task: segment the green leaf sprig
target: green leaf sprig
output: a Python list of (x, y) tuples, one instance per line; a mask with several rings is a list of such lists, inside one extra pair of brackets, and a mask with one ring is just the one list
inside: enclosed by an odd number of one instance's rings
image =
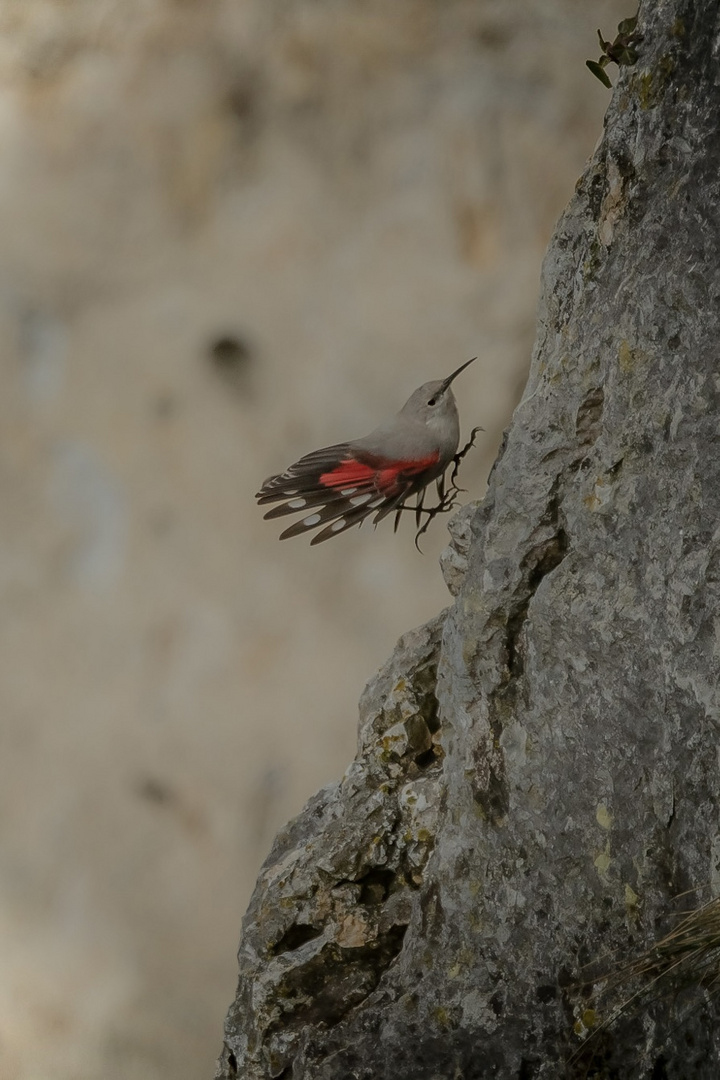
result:
[(593, 74), (608, 88), (612, 88), (612, 84), (605, 69), (611, 62), (621, 66), (632, 66), (637, 62), (638, 54), (636, 47), (642, 40), (642, 36), (636, 32), (637, 16), (620, 21), (617, 28), (618, 33), (614, 41), (610, 42), (604, 39), (600, 30), (597, 31), (601, 50), (601, 55), (597, 61), (587, 60), (586, 65)]

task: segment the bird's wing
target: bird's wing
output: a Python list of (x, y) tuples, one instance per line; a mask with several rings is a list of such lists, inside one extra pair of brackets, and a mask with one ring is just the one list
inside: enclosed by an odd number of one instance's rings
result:
[(310, 542), (316, 544), (359, 524), (373, 513), (375, 524), (403, 503), (405, 498), (424, 487), (427, 480), (423, 478), (437, 463), (439, 456), (437, 451), (418, 461), (392, 461), (344, 443), (316, 451), (302, 458), (283, 473), (268, 478), (256, 496), (259, 504), (279, 503), (263, 515), (268, 519), (304, 511), (304, 516), (281, 534), (280, 539), (296, 536), (321, 526), (325, 526)]

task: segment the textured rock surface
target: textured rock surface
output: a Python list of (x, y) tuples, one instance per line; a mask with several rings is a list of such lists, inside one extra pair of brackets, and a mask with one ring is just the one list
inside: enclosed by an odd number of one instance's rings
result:
[(218, 1076), (304, 1080), (518, 1077), (716, 1078), (720, 1073), (718, 996), (705, 1000), (700, 991), (658, 1002), (583, 1039), (585, 1026), (607, 1017), (617, 1000), (598, 996), (582, 967), (606, 954), (626, 956), (650, 940), (676, 894), (717, 883), (720, 691), (720, 457), (718, 453), (720, 298), (719, 5), (713, 0), (655, 0), (641, 7), (642, 50), (637, 66), (622, 73), (607, 119), (606, 134), (554, 236), (545, 264), (538, 336), (531, 376), (482, 506), (462, 514), (445, 566), (456, 602), (447, 614), (406, 638), (362, 699), (359, 755), (340, 784), (323, 791), (279, 837), (262, 873), (244, 925), (239, 994), (230, 1014)]

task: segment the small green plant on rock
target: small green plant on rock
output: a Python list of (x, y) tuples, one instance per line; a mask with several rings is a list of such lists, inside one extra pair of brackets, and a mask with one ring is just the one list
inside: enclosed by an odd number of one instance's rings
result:
[(636, 47), (642, 39), (642, 35), (636, 33), (637, 16), (622, 20), (618, 25), (616, 39), (612, 42), (606, 41), (598, 29), (598, 36), (602, 54), (597, 61), (587, 60), (586, 65), (593, 74), (608, 88), (612, 88), (612, 84), (605, 69), (611, 62), (621, 66), (632, 66), (637, 62), (638, 54)]

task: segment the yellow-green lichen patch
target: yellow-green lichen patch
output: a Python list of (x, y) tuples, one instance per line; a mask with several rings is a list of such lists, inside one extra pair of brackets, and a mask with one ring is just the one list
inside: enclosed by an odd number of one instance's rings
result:
[(637, 909), (639, 902), (639, 895), (634, 891), (630, 885), (626, 883), (624, 889), (624, 899), (627, 910), (634, 913)]
[(620, 344), (618, 352), (618, 359), (620, 368), (623, 373), (628, 374), (647, 364), (651, 359), (650, 354), (641, 349), (631, 347), (627, 341), (623, 340)]
[(598, 239), (594, 238), (589, 242), (588, 254), (582, 265), (582, 271), (583, 277), (586, 281), (594, 278), (604, 262), (605, 249)]
[(612, 861), (610, 853), (610, 843), (608, 839), (604, 848), (594, 859), (594, 865), (601, 877), (605, 877)]
[(613, 821), (613, 817), (603, 802), (597, 805), (596, 814), (596, 820), (601, 827), (607, 830), (611, 829)]
[(394, 759), (399, 760), (407, 750), (408, 742), (407, 732), (404, 724), (401, 722), (395, 724), (386, 731), (378, 743), (379, 755), (380, 761), (386, 764)]
[(452, 1026), (450, 1016), (447, 1010), (441, 1006), (434, 1009), (434, 1016), (438, 1026), (446, 1030)]
[(598, 1023), (598, 1017), (595, 1009), (585, 1009), (572, 1027), (576, 1035), (583, 1036), (592, 1030)]
[(666, 90), (676, 66), (675, 60), (671, 55), (667, 54), (660, 58), (656, 65), (652, 70), (636, 75), (635, 84), (640, 105), (643, 110), (648, 110), (659, 104)]

